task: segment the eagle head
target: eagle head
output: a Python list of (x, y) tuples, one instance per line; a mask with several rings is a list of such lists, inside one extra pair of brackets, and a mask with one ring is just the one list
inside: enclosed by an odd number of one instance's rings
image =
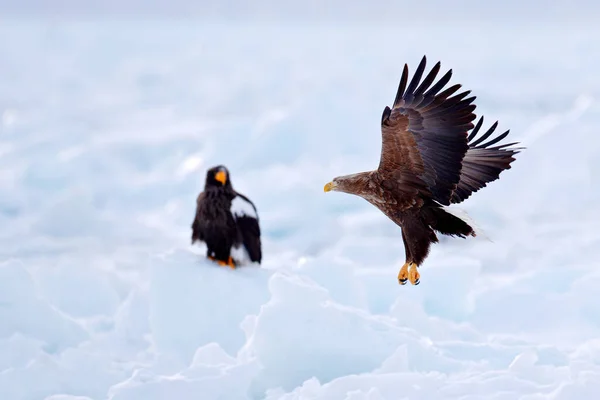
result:
[(335, 191), (344, 192), (344, 193), (361, 195), (365, 188), (369, 180), (370, 174), (369, 172), (363, 172), (354, 174), (335, 177), (331, 182), (327, 183), (324, 187), (324, 192)]
[(213, 187), (231, 187), (230, 175), (228, 170), (224, 165), (219, 165), (209, 169), (206, 174), (206, 178), (205, 185), (206, 188)]
[(334, 178), (333, 180), (327, 183), (324, 187), (324, 192), (337, 191), (338, 187), (339, 187), (338, 178)]

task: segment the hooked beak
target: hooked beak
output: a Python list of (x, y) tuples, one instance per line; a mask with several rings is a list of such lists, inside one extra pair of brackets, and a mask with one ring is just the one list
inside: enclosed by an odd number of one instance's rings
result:
[(225, 185), (227, 179), (226, 174), (224, 171), (220, 171), (215, 174), (215, 179), (220, 182), (224, 185)]
[(333, 182), (328, 182), (324, 187), (324, 192), (328, 192), (336, 189), (337, 185)]

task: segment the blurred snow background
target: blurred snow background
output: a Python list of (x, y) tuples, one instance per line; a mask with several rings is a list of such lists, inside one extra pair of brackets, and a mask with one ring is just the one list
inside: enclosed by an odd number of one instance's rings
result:
[[(84, 2), (0, 1), (0, 218), (0, 398), (8, 400), (367, 399), (527, 399), (596, 399), (600, 389), (599, 231), (600, 97), (598, 7), (591, 2), (458, 2), (421, 5), (386, 1), (368, 6), (345, 2), (289, 4), (264, 1), (255, 4), (170, 2)], [(476, 112), (529, 147), (500, 179), (461, 205), (493, 241), (448, 239), (435, 246), (421, 271), (422, 285), (399, 287), (395, 276), (404, 259), (400, 230), (365, 201), (341, 194), (323, 194), (322, 187), (332, 176), (375, 168), (380, 152), (380, 113), (393, 99), (403, 63), (414, 69), (423, 55), (455, 71), (453, 80), (478, 95)], [(257, 203), (264, 236), (264, 268), (232, 271), (214, 267), (201, 260), (202, 249), (189, 247), (190, 225), (205, 169), (221, 162), (230, 168), (234, 186)]]

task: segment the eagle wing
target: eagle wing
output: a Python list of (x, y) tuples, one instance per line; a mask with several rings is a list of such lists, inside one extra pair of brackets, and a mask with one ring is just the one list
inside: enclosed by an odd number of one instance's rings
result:
[(262, 258), (261, 241), (261, 234), (258, 214), (255, 205), (245, 196), (237, 192), (236, 193), (236, 197), (233, 199), (231, 207), (231, 212), (235, 220), (244, 246), (247, 252), (251, 262), (256, 262), (260, 263)]
[(196, 211), (191, 225), (192, 231), (191, 240), (192, 244), (196, 241), (204, 241), (204, 236), (200, 226), (199, 215), (199, 210), (205, 198), (205, 193), (201, 192), (198, 196), (196, 202)]
[(487, 183), (494, 181), (499, 178), (500, 173), (511, 168), (511, 163), (515, 160), (514, 156), (519, 153), (520, 148), (509, 148), (519, 143), (517, 142), (493, 146), (505, 138), (509, 134), (509, 130), (484, 143), (482, 143), (490, 137), (497, 127), (498, 123), (497, 120), (483, 135), (477, 137), (485, 117), (481, 116), (475, 127), (468, 137), (468, 143), (469, 147), (463, 160), (463, 165), (458, 185), (452, 196), (451, 203), (459, 203), (467, 199), (473, 193), (486, 186)]
[(439, 61), (421, 83), (427, 57), (423, 57), (412, 79), (408, 85), (408, 67), (405, 63), (396, 97), (391, 109), (386, 106), (382, 115), (382, 148), (378, 172), (384, 185), (415, 195), (419, 193), (427, 194), (440, 203), (449, 206), (451, 197), (459, 182), (463, 159), (469, 147), (467, 143), (467, 132), (475, 126), (471, 123), (476, 117), (474, 113), (475, 105), (471, 105), (476, 96), (466, 98), (470, 91), (466, 91), (451, 97), (462, 85), (456, 84), (441, 92), (442, 88), (450, 81), (452, 70), (450, 70), (432, 86), (441, 66)]

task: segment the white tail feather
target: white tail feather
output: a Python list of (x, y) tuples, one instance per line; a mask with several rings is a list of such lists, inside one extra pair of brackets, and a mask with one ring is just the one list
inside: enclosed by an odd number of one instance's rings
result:
[(472, 227), (477, 237), (480, 237), (493, 243), (491, 239), (475, 222), (468, 214), (466, 211), (460, 208), (454, 207), (445, 206), (438, 203), (442, 208), (445, 211), (464, 221)]

